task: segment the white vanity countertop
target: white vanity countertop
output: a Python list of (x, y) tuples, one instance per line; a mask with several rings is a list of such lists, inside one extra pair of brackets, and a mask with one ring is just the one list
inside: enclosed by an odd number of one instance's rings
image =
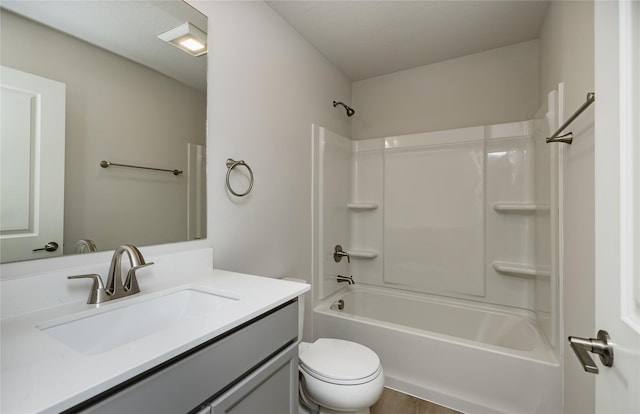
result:
[[(86, 300), (70, 302), (13, 316), (3, 319), (1, 324), (2, 372), (1, 412), (6, 414), (40, 412), (58, 412), (71, 407), (89, 398), (252, 319), (298, 296), (309, 289), (310, 285), (211, 269), (200, 269), (178, 278), (170, 278), (153, 275), (153, 266), (147, 271), (140, 271), (139, 280), (142, 292), (134, 296), (109, 302), (97, 309), (95, 305), (85, 304)], [(89, 355), (73, 350), (45, 333), (37, 327), (79, 312), (101, 312), (128, 300), (142, 300), (182, 288), (197, 289), (236, 299), (220, 310), (191, 319), (185, 323), (175, 324), (137, 340), (99, 354)], [(81, 285), (87, 294), (91, 282)], [(109, 326), (104, 326), (104, 333), (108, 334)]]

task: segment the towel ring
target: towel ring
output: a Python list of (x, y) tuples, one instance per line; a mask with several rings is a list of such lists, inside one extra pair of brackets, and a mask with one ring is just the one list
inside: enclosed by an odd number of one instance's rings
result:
[[(248, 164), (246, 164), (244, 160), (237, 161), (230, 158), (226, 160), (226, 165), (228, 169), (226, 176), (226, 185), (228, 190), (234, 195), (238, 197), (242, 197), (248, 195), (252, 189), (254, 181), (253, 173), (251, 169)], [(229, 178), (232, 170), (238, 165), (242, 165), (242, 166), (246, 167), (249, 172), (250, 176), (250, 181), (248, 189), (243, 193), (238, 193), (233, 190), (230, 184)]]

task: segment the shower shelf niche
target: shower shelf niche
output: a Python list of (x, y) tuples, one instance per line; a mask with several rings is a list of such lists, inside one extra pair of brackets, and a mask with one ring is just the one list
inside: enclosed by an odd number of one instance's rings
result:
[(534, 266), (526, 264), (510, 262), (500, 261), (493, 261), (492, 264), (493, 268), (499, 273), (524, 278), (534, 278), (544, 272), (539, 272)]
[(530, 203), (501, 202), (497, 202), (493, 204), (493, 208), (496, 212), (500, 213), (511, 214), (526, 214), (535, 213), (541, 207), (536, 204)]
[(379, 253), (378, 252), (374, 250), (362, 249), (348, 249), (347, 252), (352, 259), (373, 259), (377, 257)]
[(378, 204), (373, 202), (354, 202), (347, 204), (347, 206), (350, 210), (355, 211), (365, 211), (374, 210), (378, 208)]

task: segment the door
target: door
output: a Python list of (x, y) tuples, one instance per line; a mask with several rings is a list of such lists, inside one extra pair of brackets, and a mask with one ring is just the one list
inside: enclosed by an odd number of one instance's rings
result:
[(0, 262), (24, 260), (62, 255), (63, 229), (65, 131), (65, 84), (9, 68), (2, 65), (0, 75), (0, 182)]
[(614, 362), (611, 368), (601, 367), (596, 379), (596, 413), (640, 413), (640, 115), (640, 1), (602, 2), (595, 1), (596, 99), (595, 130), (596, 248), (596, 328), (607, 330), (614, 344)]

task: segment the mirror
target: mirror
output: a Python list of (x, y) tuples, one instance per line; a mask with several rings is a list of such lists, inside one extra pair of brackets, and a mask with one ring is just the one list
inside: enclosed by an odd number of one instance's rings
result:
[[(205, 171), (206, 111), (206, 53), (193, 56), (158, 38), (159, 34), (188, 23), (206, 33), (207, 18), (183, 1), (107, 1), (83, 2), (53, 1), (3, 1), (0, 10), (2, 84), (3, 98), (26, 89), (5, 84), (11, 77), (4, 73), (17, 74), (17, 79), (43, 79), (62, 89), (62, 102), (51, 105), (63, 127), (64, 151), (46, 149), (39, 141), (47, 138), (48, 126), (44, 102), (52, 101), (38, 91), (26, 98), (16, 96), (16, 102), (24, 101), (25, 125), (15, 127), (25, 135), (14, 141), (26, 144), (26, 166), (2, 171), (2, 187), (0, 191), (3, 218), (13, 210), (21, 214), (15, 227), (2, 225), (0, 262), (52, 257), (56, 255), (111, 250), (122, 244), (141, 246), (206, 238)], [(42, 200), (48, 192), (64, 199), (64, 212), (55, 215), (63, 234), (46, 234), (45, 219), (39, 216), (56, 209)], [(42, 176), (55, 176), (48, 159), (57, 153), (63, 184), (41, 184)], [(2, 153), (11, 154), (5, 138), (13, 135), (3, 126), (20, 117), (2, 109)], [(10, 187), (25, 198), (9, 207)], [(22, 242), (17, 255), (10, 254), (12, 242)], [(130, 168), (114, 164), (148, 167), (156, 169)], [(113, 163), (107, 168), (100, 167), (101, 160)], [(60, 247), (51, 252), (51, 242), (57, 243)], [(41, 239), (28, 239), (37, 233)], [(174, 176), (172, 170), (183, 171)]]

